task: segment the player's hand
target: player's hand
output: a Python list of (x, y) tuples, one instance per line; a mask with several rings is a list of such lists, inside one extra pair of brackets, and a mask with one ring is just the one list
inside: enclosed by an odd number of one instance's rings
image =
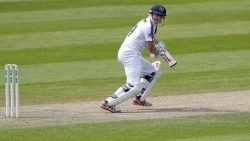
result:
[(158, 48), (160, 50), (166, 50), (167, 46), (166, 45), (163, 41), (158, 41), (155, 46), (157, 47), (155, 48)]
[(163, 41), (159, 41), (156, 45), (156, 46), (159, 50), (160, 57), (161, 56), (165, 56), (166, 54), (166, 45)]
[(155, 47), (156, 47), (158, 51), (157, 54), (152, 54), (151, 52), (150, 57), (153, 58), (158, 58), (158, 57), (166, 54), (166, 46), (164, 42), (162, 41), (157, 41), (156, 45), (155, 43)]
[(166, 47), (165, 43), (163, 41), (159, 41), (156, 45), (156, 46), (159, 50), (159, 55), (162, 56), (163, 59), (168, 63), (169, 67), (172, 67), (176, 65), (177, 63), (175, 60), (170, 54), (167, 50)]

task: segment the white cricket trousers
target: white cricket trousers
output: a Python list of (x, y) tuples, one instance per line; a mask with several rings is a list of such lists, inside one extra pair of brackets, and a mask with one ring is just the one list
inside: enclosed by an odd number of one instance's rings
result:
[(142, 75), (146, 75), (151, 74), (151, 73), (156, 71), (153, 65), (141, 56), (140, 52), (135, 50), (133, 50), (126, 46), (123, 46), (119, 49), (118, 54), (118, 58), (119, 62), (123, 64), (127, 80), (127, 83), (130, 83), (134, 85), (138, 84), (140, 81), (141, 74)]

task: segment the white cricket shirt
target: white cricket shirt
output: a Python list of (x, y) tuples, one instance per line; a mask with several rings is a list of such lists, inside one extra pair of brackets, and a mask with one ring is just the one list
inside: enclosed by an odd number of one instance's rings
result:
[(154, 41), (154, 35), (156, 32), (156, 25), (151, 17), (150, 16), (138, 22), (131, 30), (128, 34), (124, 41), (122, 45), (123, 49), (124, 47), (128, 47), (130, 49), (141, 52), (144, 50), (147, 45), (147, 41)]

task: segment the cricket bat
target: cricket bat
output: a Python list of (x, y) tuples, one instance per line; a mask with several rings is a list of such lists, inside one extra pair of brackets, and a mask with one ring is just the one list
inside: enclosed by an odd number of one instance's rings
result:
[(176, 65), (178, 63), (176, 61), (167, 50), (165, 50), (165, 54), (163, 55), (162, 56), (163, 59), (168, 63), (169, 67), (172, 67)]

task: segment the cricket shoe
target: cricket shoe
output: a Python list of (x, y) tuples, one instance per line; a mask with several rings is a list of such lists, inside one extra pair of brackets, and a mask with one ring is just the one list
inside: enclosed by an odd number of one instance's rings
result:
[(122, 110), (118, 110), (117, 108), (114, 107), (116, 106), (110, 106), (108, 105), (108, 101), (105, 100), (100, 106), (101, 108), (108, 111), (112, 113), (120, 113), (121, 111)]
[(152, 106), (152, 103), (145, 101), (147, 100), (141, 101), (140, 98), (142, 96), (136, 96), (135, 99), (134, 99), (132, 104), (135, 105), (143, 106), (147, 107)]

